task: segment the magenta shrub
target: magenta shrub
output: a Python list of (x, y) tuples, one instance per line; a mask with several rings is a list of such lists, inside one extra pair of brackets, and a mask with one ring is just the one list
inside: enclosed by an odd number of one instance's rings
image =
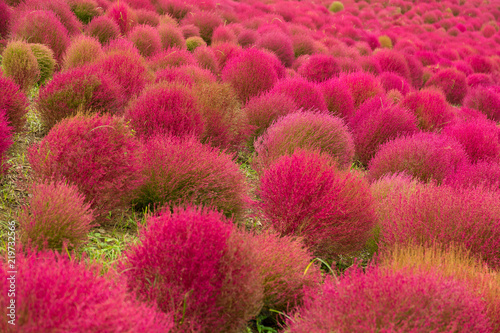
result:
[(145, 180), (143, 184), (136, 192), (134, 202), (137, 208), (147, 207), (158, 208), (164, 205), (171, 207), (181, 204), (185, 205), (190, 203), (213, 207), (228, 216), (241, 217), (249, 202), (247, 184), (244, 176), (240, 171), (237, 164), (233, 162), (230, 156), (217, 149), (200, 143), (195, 138), (187, 138), (183, 140), (173, 137), (156, 137), (148, 140), (145, 144), (145, 151), (142, 162), (144, 176)]
[(236, 43), (238, 42), (237, 38), (235, 34), (232, 30), (227, 27), (223, 25), (219, 25), (213, 32), (212, 39), (212, 44), (219, 43)]
[[(229, 43), (218, 43), (210, 46), (217, 58), (219, 64), (219, 68), (223, 69), (230, 58), (236, 57), (243, 53), (242, 47), (237, 44)], [(267, 60), (271, 63), (278, 63), (281, 67), (281, 72), (285, 73), (284, 72), (284, 68), (273, 53), (271, 58), (268, 53), (269, 60)], [(274, 67), (275, 70), (278, 71), (278, 68)], [(263, 55), (265, 52), (261, 50)], [(280, 77), (279, 73), (276, 74)]]
[(300, 77), (294, 77), (292, 78), (288, 78), (281, 80), (276, 83), (271, 91), (276, 94), (283, 94), (292, 98), (298, 107), (307, 110), (315, 110), (326, 111), (327, 107), (325, 99), (319, 87), (319, 86)]
[(192, 53), (185, 49), (180, 49), (173, 47), (159, 53), (150, 59), (148, 65), (151, 70), (156, 71), (170, 67), (178, 67), (185, 66), (196, 65), (196, 60), (192, 54)]
[(417, 126), (418, 122), (415, 116), (408, 110), (398, 105), (394, 105), (384, 99), (375, 98), (362, 104), (357, 112), (348, 124), (353, 133), (353, 137), (355, 146), (355, 159), (363, 165), (367, 165), (382, 144), (400, 136), (409, 135), (413, 134), (419, 131)]
[(14, 36), (21, 39), (27, 40), (31, 43), (37, 43), (44, 44), (50, 47), (54, 53), (56, 60), (61, 61), (66, 49), (70, 45), (70, 40), (68, 36), (68, 31), (57, 17), (52, 11), (42, 10), (24, 12), (22, 16), (14, 24), (11, 31)]
[(52, 80), (40, 89), (39, 96), (36, 102), (41, 120), (46, 130), (50, 130), (55, 124), (65, 118), (71, 117), (75, 115), (79, 112), (121, 114), (123, 110), (124, 101), (121, 95), (122, 93), (121, 87), (117, 85), (111, 76), (100, 72), (94, 68), (90, 67), (79, 67), (56, 74)]
[(482, 73), (475, 73), (468, 76), (467, 75), (466, 81), (469, 88), (474, 88), (480, 86), (484, 86), (486, 87), (491, 86), (494, 84), (491, 75)]
[(216, 75), (220, 72), (219, 65), (218, 61), (211, 47), (198, 47), (194, 50), (193, 54), (197, 62), (198, 66), (204, 69), (208, 69), (209, 70)]
[(468, 156), (461, 144), (453, 138), (447, 136), (434, 133), (418, 133), (413, 135), (397, 138), (382, 145), (369, 164), (369, 177), (372, 179), (377, 179), (388, 173), (393, 173), (404, 172), (424, 182), (432, 181), (440, 182), (449, 175), (455, 172), (458, 167), (465, 163), (468, 163)]
[(8, 37), (10, 20), (12, 15), (11, 13), (11, 9), (9, 7), (5, 2), (1, 1), (0, 2), (0, 39)]
[(298, 74), (311, 81), (319, 83), (335, 77), (339, 75), (340, 71), (340, 67), (338, 64), (336, 59), (332, 56), (320, 54), (316, 54), (311, 56), (302, 64), (298, 70)]
[(297, 34), (299, 35), (295, 35), (291, 36), (292, 43), (295, 57), (297, 58), (303, 55), (315, 54), (316, 49), (313, 37), (312, 39), (308, 34)]
[(150, 136), (161, 135), (167, 136), (171, 135), (181, 137), (194, 135), (198, 137), (202, 134), (204, 126), (200, 111), (195, 97), (188, 89), (180, 86), (162, 84), (146, 88), (128, 107), (125, 115), (136, 132), (138, 137), (147, 140)]
[(454, 114), (451, 107), (447, 102), (441, 91), (430, 88), (431, 89), (422, 90), (408, 93), (402, 102), (403, 107), (408, 109), (415, 114), (419, 122), (419, 127), (424, 131), (435, 131), (440, 129), (453, 120)]
[(324, 96), (328, 111), (333, 115), (347, 120), (354, 114), (354, 101), (349, 89), (344, 85), (337, 79), (331, 79), (321, 83), (319, 86)]
[(163, 49), (175, 48), (182, 49), (186, 49), (185, 39), (183, 35), (181, 30), (177, 27), (173, 25), (169, 24), (162, 24), (157, 27), (161, 40)]
[(450, 245), (457, 245), (464, 246), (472, 255), (480, 257), (490, 266), (497, 268), (500, 264), (500, 256), (497, 250), (500, 245), (500, 221), (498, 217), (500, 210), (500, 203), (498, 199), (498, 193), (482, 186), (465, 188), (465, 187), (454, 188), (447, 186), (439, 186), (435, 184), (418, 185), (411, 192), (403, 192), (395, 191), (388, 196), (383, 203), (383, 208), (379, 208), (379, 221), (381, 225), (381, 246), (388, 249), (393, 246), (406, 244), (427, 245), (434, 243), (445, 248)]
[(26, 121), (25, 117), (27, 112), (27, 109), (29, 104), (26, 95), (20, 90), (19, 86), (10, 79), (0, 75), (0, 91), (2, 92), (0, 95), (0, 109), (5, 110), (8, 123), (9, 126), (12, 126), (15, 132), (20, 132), (23, 128)]
[(492, 63), (487, 57), (480, 55), (475, 55), (468, 57), (465, 59), (467, 62), (472, 68), (474, 72), (479, 73), (491, 73), (493, 69), (493, 67)]
[[(5, 316), (0, 321), (0, 330), (7, 333), (20, 332), (98, 332), (109, 333), (116, 332), (117, 328), (125, 332), (145, 332), (158, 333), (170, 331), (173, 327), (173, 319), (171, 314), (164, 314), (156, 309), (140, 303), (126, 292), (126, 286), (120, 282), (116, 274), (107, 273), (101, 276), (100, 271), (101, 267), (94, 265), (89, 266), (74, 259), (69, 259), (67, 254), (60, 254), (49, 251), (36, 253), (29, 250), (27, 254), (19, 252), (16, 256), (16, 311), (15, 326), (8, 324), (9, 317)], [(6, 264), (2, 263), (0, 271), (2, 293), (0, 297), (0, 303), (3, 308), (8, 308), (11, 297), (7, 297), (11, 280), (7, 280), (12, 274)]]
[(270, 57), (265, 53), (257, 49), (249, 49), (241, 52), (238, 56), (229, 58), (222, 71), (221, 76), (222, 80), (231, 84), (237, 93), (242, 102), (246, 102), (252, 97), (270, 90), (278, 79), (278, 75), (275, 69), (269, 59)]
[(306, 245), (311, 248), (315, 255), (325, 258), (329, 258), (343, 254), (350, 254), (363, 248), (375, 223), (375, 216), (373, 202), (368, 185), (364, 180), (346, 171), (339, 171), (336, 167), (336, 163), (329, 155), (302, 150), (290, 156), (283, 156), (268, 168), (261, 177), (259, 195), (262, 201), (260, 206), (266, 219), (276, 231), (283, 235), (290, 235), (302, 237)]
[(359, 72), (349, 74), (345, 75), (339, 77), (339, 84), (346, 87), (349, 91), (351, 95), (356, 109), (363, 103), (367, 100), (376, 96), (382, 95), (384, 91), (378, 79), (373, 75), (369, 73)]
[(126, 3), (122, 2), (115, 2), (110, 5), (106, 11), (106, 16), (110, 18), (119, 26), (121, 34), (126, 35), (137, 23), (135, 15), (133, 11)]
[(0, 177), (7, 172), (9, 166), (7, 162), (6, 153), (10, 147), (13, 143), (13, 137), (12, 139), (13, 129), (9, 124), (6, 109), (3, 109), (0, 105)]
[(157, 54), (163, 49), (161, 37), (157, 29), (148, 25), (138, 25), (129, 32), (128, 37), (129, 40), (132, 41), (135, 46), (139, 51), (142, 56), (147, 57), (151, 57)]
[(72, 118), (65, 119), (55, 125), (43, 139), (28, 150), (28, 158), (32, 168), (35, 179), (67, 180), (71, 184), (75, 184), (95, 211), (96, 220), (101, 223), (110, 211), (114, 211), (127, 206), (134, 190), (138, 188), (143, 182), (141, 159), (141, 147), (129, 128), (122, 119), (106, 115), (94, 115), (90, 117), (78, 115)]
[(447, 101), (451, 104), (460, 105), (467, 94), (468, 87), (465, 74), (457, 70), (449, 68), (441, 70), (435, 74), (427, 81), (425, 85), (426, 87), (435, 86), (443, 91)]
[(487, 119), (479, 118), (466, 121), (457, 121), (445, 127), (441, 133), (453, 137), (461, 144), (468, 155), (471, 162), (475, 163), (481, 160), (487, 160), (500, 161), (500, 127), (497, 126), (495, 122)]
[(392, 72), (397, 74), (405, 79), (411, 79), (411, 75), (409, 67), (407, 62), (404, 56), (399, 52), (395, 50), (389, 49), (380, 49), (373, 53), (373, 57), (377, 60), (381, 67), (382, 72)]
[(279, 119), (269, 127), (265, 133), (254, 143), (256, 155), (252, 161), (252, 165), (257, 172), (261, 173), (266, 169), (275, 161), (283, 155), (289, 155), (293, 154), (295, 150), (300, 148), (312, 150), (318, 150), (330, 156), (337, 163), (339, 168), (344, 169), (348, 168), (352, 162), (354, 154), (354, 145), (352, 135), (342, 119), (325, 113), (314, 112), (309, 111), (291, 113)]
[(67, 49), (62, 62), (62, 66), (63, 70), (67, 70), (73, 68), (90, 64), (98, 60), (104, 56), (104, 52), (100, 43), (96, 38), (88, 36), (83, 35), (79, 35), (73, 39), (71, 43)]
[(421, 333), (433, 331), (478, 332), (486, 333), (491, 331), (491, 326), (485, 312), (485, 302), (471, 292), (467, 286), (454, 280), (444, 278), (436, 272), (428, 273), (404, 271), (400, 272), (393, 272), (375, 268), (368, 268), (366, 274), (359, 267), (353, 267), (337, 282), (331, 279), (325, 283), (319, 291), (311, 289), (307, 292), (305, 305), (288, 321), (289, 333), (328, 332), (415, 332)]
[(260, 36), (259, 35), (256, 31), (249, 29), (243, 29), (238, 36), (237, 39), (238, 44), (242, 46), (244, 48), (250, 47), (255, 44), (258, 40)]
[(109, 41), (118, 37), (120, 33), (120, 28), (116, 22), (112, 19), (106, 16), (99, 16), (94, 18), (90, 22), (85, 28), (85, 33), (90, 36), (97, 38), (102, 45), (106, 45)]
[(465, 164), (458, 168), (457, 171), (446, 178), (443, 183), (456, 188), (461, 187), (473, 187), (482, 186), (486, 188), (489, 188), (495, 191), (500, 190), (500, 162), (496, 161), (480, 161), (473, 164)]
[(274, 53), (280, 60), (282, 64), (286, 67), (291, 67), (293, 62), (295, 58), (294, 53), (292, 42), (289, 36), (282, 32), (278, 29), (263, 34), (256, 44), (256, 46), (260, 48), (266, 49)]
[[(141, 8), (142, 9), (137, 9), (136, 8), (135, 13), (137, 17), (137, 23), (140, 25), (147, 25), (153, 27), (157, 27), (160, 23), (160, 15), (155, 12), (154, 7), (153, 9), (149, 9)], [(146, 0), (148, 3), (150, 2)]]
[(392, 90), (396, 90), (400, 92), (404, 97), (407, 93), (411, 91), (411, 87), (407, 80), (395, 73), (391, 72), (383, 72), (379, 77), (380, 82), (386, 92), (388, 92)]
[(75, 15), (78, 19), (78, 20), (84, 24), (88, 24), (93, 18), (100, 15), (102, 10), (99, 6), (97, 2), (93, 0), (70, 0), (66, 2), (69, 4), (71, 10)]
[(93, 213), (89, 203), (85, 203), (85, 197), (78, 190), (76, 186), (68, 184), (64, 181), (53, 182), (49, 181), (43, 181), (39, 183), (35, 182), (30, 189), (30, 196), (27, 203), (20, 212), (18, 221), (20, 226), (21, 239), (24, 244), (33, 246), (41, 249), (47, 246), (48, 248), (61, 251), (64, 245), (74, 249), (87, 240), (87, 235), (93, 225)]
[(150, 217), (140, 233), (140, 243), (130, 246), (121, 265), (122, 270), (127, 279), (130, 290), (135, 291), (141, 300), (155, 303), (165, 313), (173, 313), (177, 332), (239, 332), (253, 316), (257, 315), (262, 305), (262, 284), (251, 240), (236, 229), (230, 220), (226, 220), (220, 213), (210, 210), (191, 207), (183, 209), (177, 208), (172, 212), (164, 211), (155, 217)]
[(478, 110), (485, 114), (488, 118), (494, 121), (500, 121), (500, 93), (490, 87), (483, 87), (479, 86), (470, 90), (463, 103), (466, 107)]
[(198, 11), (186, 17), (183, 22), (196, 26), (199, 30), (199, 36), (209, 45), (211, 44), (212, 36), (213, 32), (218, 26), (223, 25), (223, 21), (215, 12), (205, 11)]

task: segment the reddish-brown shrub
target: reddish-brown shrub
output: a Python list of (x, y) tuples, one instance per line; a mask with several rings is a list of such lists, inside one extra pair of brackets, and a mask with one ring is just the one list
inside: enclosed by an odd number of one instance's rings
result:
[(177, 27), (171, 24), (161, 24), (158, 28), (158, 32), (161, 39), (163, 49), (175, 48), (182, 49), (186, 48), (185, 39), (183, 35), (181, 30)]

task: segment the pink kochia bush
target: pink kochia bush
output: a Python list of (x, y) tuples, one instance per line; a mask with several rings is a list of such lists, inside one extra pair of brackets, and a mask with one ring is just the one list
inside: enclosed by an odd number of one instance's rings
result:
[(475, 187), (479, 185), (495, 190), (500, 190), (500, 163), (491, 161), (480, 161), (474, 164), (466, 164), (458, 168), (456, 172), (445, 179), (443, 183), (455, 187)]
[(300, 77), (296, 77), (294, 78), (288, 78), (278, 81), (275, 85), (272, 90), (273, 93), (286, 95), (292, 98), (298, 107), (308, 110), (318, 110), (323, 111), (327, 110), (325, 99), (321, 91), (317, 85)]
[(222, 80), (231, 84), (237, 93), (241, 101), (245, 102), (252, 97), (270, 90), (278, 79), (278, 74), (270, 60), (270, 56), (264, 52), (257, 49), (250, 49), (242, 52), (237, 56), (232, 57), (227, 61), (221, 74)]
[(497, 90), (487, 87), (480, 86), (471, 90), (464, 100), (464, 106), (481, 111), (483, 113), (490, 119), (494, 121), (500, 121), (500, 94)]
[(463, 120), (457, 121), (444, 128), (441, 133), (455, 138), (463, 147), (469, 156), (471, 162), (474, 163), (483, 160), (487, 160), (500, 161), (500, 127), (497, 126), (495, 122), (487, 119), (479, 118), (468, 120), (467, 121)]
[(71, 70), (61, 72), (55, 75), (52, 80), (40, 89), (37, 105), (41, 120), (47, 131), (51, 128), (58, 122), (65, 118), (71, 117), (75, 115), (79, 112), (89, 112), (100, 113), (121, 114), (123, 111), (124, 100), (121, 96), (122, 92), (121, 87), (114, 81), (112, 77), (101, 72), (94, 67), (78, 67)]
[(355, 157), (361, 164), (366, 165), (378, 150), (381, 144), (396, 138), (400, 136), (413, 134), (419, 131), (417, 124), (417, 118), (409, 111), (384, 99), (374, 98), (361, 105), (361, 106), (349, 123), (349, 126), (353, 133), (355, 148)]
[(161, 38), (159, 33), (157, 29), (153, 27), (146, 25), (138, 25), (129, 32), (128, 39), (132, 41), (139, 51), (142, 56), (146, 57), (150, 57), (160, 52), (163, 48)]
[(416, 134), (397, 138), (383, 144), (373, 158), (369, 163), (369, 176), (372, 180), (377, 179), (388, 173), (395, 173), (404, 172), (424, 182), (433, 180), (439, 182), (449, 175), (455, 172), (458, 167), (469, 162), (467, 154), (459, 142), (452, 138), (447, 136), (434, 133), (418, 133)]
[(443, 91), (447, 101), (451, 104), (461, 104), (466, 95), (468, 91), (468, 87), (465, 74), (462, 72), (455, 69), (443, 69), (435, 74), (427, 81), (425, 85), (426, 87), (435, 86)]
[(456, 188), (430, 183), (432, 184), (420, 184), (410, 191), (393, 191), (379, 204), (378, 213), (381, 230), (381, 246), (384, 251), (398, 245), (414, 244), (427, 246), (435, 243), (444, 248), (450, 245), (463, 246), (473, 255), (482, 259), (492, 267), (500, 267), (500, 255), (498, 251), (500, 244), (500, 221), (498, 217), (500, 213), (500, 202), (498, 198), (499, 193), (482, 186), (465, 188), (461, 187)]
[(67, 184), (63, 181), (54, 182), (48, 181), (41, 181), (43, 182), (33, 184), (30, 190), (31, 195), (27, 203), (23, 208), (19, 216), (19, 222), (21, 233), (21, 239), (24, 244), (34, 246), (40, 249), (46, 246), (51, 249), (62, 250), (63, 245), (72, 248), (78, 247), (83, 242), (87, 239), (87, 235), (93, 225), (93, 212), (90, 207), (90, 203), (85, 203), (85, 197), (78, 190), (76, 186)]
[(375, 76), (369, 73), (357, 72), (349, 74), (339, 77), (339, 84), (345, 86), (350, 92), (352, 99), (354, 103), (354, 107), (357, 108), (363, 103), (367, 100), (376, 96), (382, 95), (385, 92), (379, 81)]
[(411, 87), (407, 80), (395, 73), (391, 72), (384, 72), (378, 77), (381, 83), (386, 92), (388, 92), (395, 89), (400, 92), (403, 96), (410, 92)]
[(18, 132), (22, 130), (26, 121), (25, 115), (26, 117), (27, 109), (29, 104), (26, 95), (21, 91), (19, 86), (10, 79), (0, 75), (0, 91), (2, 92), (0, 95), (0, 109), (4, 110), (9, 125), (12, 126), (14, 131)]
[[(35, 253), (28, 249), (27, 254), (18, 252), (16, 258), (15, 326), (8, 323), (9, 317), (4, 315), (0, 322), (0, 331), (7, 333), (20, 332), (97, 332), (110, 333), (117, 332), (117, 328), (124, 332), (147, 332), (156, 333), (169, 332), (173, 327), (173, 322), (171, 314), (165, 314), (155, 309), (140, 303), (126, 292), (126, 286), (118, 280), (116, 274), (107, 273), (102, 276), (98, 273), (102, 268), (93, 264), (90, 268), (75, 259), (69, 259), (67, 254), (60, 254), (49, 251)], [(3, 308), (7, 309), (12, 298), (7, 297), (12, 280), (7, 279), (11, 276), (11, 269), (3, 262), (0, 268), (1, 287), (0, 304)]]
[(109, 41), (118, 37), (120, 33), (120, 27), (116, 24), (114, 20), (106, 16), (100, 16), (92, 19), (92, 21), (87, 25), (85, 29), (85, 33), (90, 36), (97, 38), (102, 45), (106, 45)]
[(375, 222), (375, 217), (372, 197), (367, 183), (362, 179), (346, 171), (339, 171), (336, 167), (336, 162), (328, 155), (304, 150), (300, 150), (289, 156), (284, 156), (279, 159), (265, 171), (261, 178), (259, 194), (262, 200), (261, 208), (265, 217), (276, 231), (283, 235), (291, 235), (303, 237), (305, 244), (311, 248), (315, 255), (325, 258), (329, 258), (343, 254), (350, 254), (362, 249), (368, 239)]
[(179, 85), (173, 85), (162, 84), (146, 88), (137, 99), (132, 101), (126, 112), (125, 117), (131, 121), (131, 125), (135, 129), (138, 136), (145, 139), (155, 135), (172, 135), (181, 137), (194, 135), (199, 137), (203, 130), (203, 121), (195, 98), (191, 92), (186, 88)]
[(6, 160), (6, 155), (5, 155), (7, 151), (13, 143), (12, 137), (13, 129), (9, 124), (7, 116), (6, 110), (0, 107), (0, 178), (8, 169), (8, 164)]
[(121, 118), (113, 117), (109, 115), (93, 115), (89, 117), (80, 114), (72, 118), (66, 119), (55, 125), (40, 143), (33, 146), (28, 150), (28, 157), (34, 172), (35, 179), (52, 179), (56, 181), (66, 180), (71, 184), (76, 185), (81, 193), (85, 195), (86, 201), (91, 203), (91, 208), (95, 210), (95, 215), (100, 223), (109, 212), (127, 206), (134, 190), (141, 185), (143, 180), (140, 156), (141, 151), (139, 143), (133, 135), (132, 131)]
[(124, 260), (120, 266), (128, 282), (129, 289), (135, 292), (141, 300), (155, 303), (165, 313), (173, 313), (177, 332), (240, 332), (248, 320), (257, 315), (262, 305), (262, 284), (252, 243), (248, 236), (243, 234), (228, 220), (218, 212), (189, 206), (185, 209), (176, 208), (173, 213), (165, 210), (155, 217), (150, 217), (140, 233), (140, 243), (132, 246), (126, 251)]
[(454, 116), (452, 109), (441, 92), (434, 89), (428, 89), (408, 93), (402, 102), (402, 106), (413, 112), (418, 119), (420, 128), (425, 131), (435, 131), (442, 128), (453, 120)]
[(265, 33), (257, 42), (257, 46), (260, 48), (266, 49), (274, 53), (280, 60), (282, 64), (286, 67), (291, 67), (294, 60), (295, 59), (293, 47), (291, 39), (286, 34), (282, 32), (278, 29), (274, 29), (273, 31)]
[(337, 79), (331, 79), (321, 83), (319, 86), (324, 96), (328, 111), (333, 115), (347, 120), (354, 114), (354, 101), (350, 90)]
[(336, 161), (339, 168), (345, 169), (351, 165), (354, 154), (354, 145), (351, 133), (342, 119), (330, 115), (326, 113), (308, 111), (306, 112), (295, 112), (279, 119), (272, 125), (267, 130), (255, 143), (255, 151), (257, 155), (254, 159), (253, 166), (259, 174), (280, 157), (284, 155), (291, 155), (295, 150), (300, 148), (320, 151), (331, 156)]
[(301, 66), (298, 71), (300, 75), (309, 80), (315, 82), (322, 82), (332, 78), (336, 76), (340, 73), (340, 67), (334, 57), (327, 55), (317, 54), (309, 57)]
[(230, 156), (215, 148), (202, 144), (194, 138), (181, 139), (173, 137), (156, 137), (148, 140), (145, 144), (145, 152), (142, 163), (144, 169), (143, 173), (146, 180), (136, 193), (135, 204), (139, 209), (149, 206), (156, 208), (166, 205), (170, 207), (192, 203), (198, 205), (211, 206), (229, 216), (241, 217), (249, 201), (247, 194), (247, 186), (244, 175), (240, 171), (237, 164), (232, 161)]
[(411, 332), (419, 333), (432, 332), (491, 332), (491, 326), (485, 313), (485, 302), (471, 292), (465, 284), (448, 278), (444, 278), (436, 273), (403, 271), (395, 272), (369, 267), (365, 274), (358, 266), (349, 269), (339, 281), (331, 279), (325, 283), (319, 292), (311, 289), (307, 292), (305, 305), (288, 321), (289, 333), (330, 332)]

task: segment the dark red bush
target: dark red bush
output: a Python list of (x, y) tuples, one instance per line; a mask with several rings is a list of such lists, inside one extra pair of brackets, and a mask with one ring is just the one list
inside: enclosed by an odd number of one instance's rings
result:
[(391, 72), (384, 72), (378, 77), (381, 83), (386, 92), (388, 92), (395, 89), (400, 92), (403, 96), (410, 92), (411, 87), (407, 80), (395, 73)]
[(473, 187), (482, 186), (486, 188), (489, 188), (495, 191), (500, 190), (500, 163), (497, 161), (480, 161), (474, 164), (465, 164), (458, 168), (457, 171), (446, 178), (443, 183), (456, 188), (461, 187)]
[(122, 2), (114, 2), (110, 6), (106, 11), (106, 16), (110, 18), (119, 26), (121, 34), (126, 35), (137, 23), (137, 19), (133, 11), (126, 3)]

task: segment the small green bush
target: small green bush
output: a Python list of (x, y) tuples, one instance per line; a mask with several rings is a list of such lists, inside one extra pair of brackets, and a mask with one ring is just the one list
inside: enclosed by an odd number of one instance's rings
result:
[(339, 1), (335, 1), (331, 3), (329, 7), (329, 11), (336, 13), (340, 11), (344, 10), (344, 5)]
[(206, 42), (200, 37), (196, 36), (194, 36), (186, 39), (186, 46), (188, 50), (192, 52), (193, 51), (198, 47), (203, 46), (207, 46)]
[(29, 91), (40, 78), (40, 71), (37, 60), (30, 47), (27, 43), (20, 41), (15, 41), (8, 44), (2, 54), (2, 69), (6, 77), (10, 77), (17, 84), (18, 84), (23, 91)]
[(38, 67), (40, 71), (40, 78), (37, 83), (38, 85), (42, 85), (48, 80), (52, 77), (56, 64), (56, 60), (55, 60), (53, 51), (45, 45), (36, 43), (38, 44), (30, 44), (30, 48), (35, 56), (38, 63)]

